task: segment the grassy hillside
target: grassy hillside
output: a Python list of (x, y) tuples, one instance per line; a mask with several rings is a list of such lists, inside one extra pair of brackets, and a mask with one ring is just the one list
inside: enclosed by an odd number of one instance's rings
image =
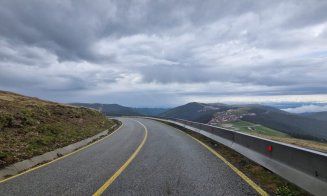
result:
[(230, 123), (226, 124), (223, 124), (222, 127), (224, 127), (247, 133), (255, 135), (261, 135), (274, 136), (283, 137), (287, 137), (288, 135), (279, 131), (277, 131), (261, 125), (259, 124), (254, 124), (249, 122), (243, 121), (239, 121)]
[(248, 111), (257, 114), (254, 116), (246, 116), (241, 120), (243, 120), (257, 124), (260, 124), (273, 129), (286, 133), (295, 137), (306, 139), (313, 139), (318, 140), (327, 141), (327, 122), (309, 118), (302, 116), (296, 115), (273, 108), (264, 106), (255, 106), (250, 108)]
[(73, 143), (94, 135), (113, 126), (115, 122), (106, 118), (103, 114), (91, 109), (65, 105), (24, 96), (8, 92), (0, 91), (0, 168), (12, 163), (36, 156), (63, 146)]

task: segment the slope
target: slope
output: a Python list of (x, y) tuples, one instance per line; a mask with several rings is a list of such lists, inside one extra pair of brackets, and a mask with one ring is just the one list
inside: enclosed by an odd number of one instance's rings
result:
[(225, 115), (222, 117), (232, 121), (241, 120), (257, 124), (260, 124), (264, 126), (290, 135), (294, 137), (326, 141), (327, 139), (327, 121), (323, 121), (293, 114), (272, 107), (261, 105), (236, 105), (214, 104), (208, 104), (192, 102), (169, 110), (159, 115), (163, 117), (184, 119), (204, 123), (211, 122), (215, 118), (219, 118), (219, 115)]
[(300, 114), (303, 116), (318, 120), (327, 121), (327, 111), (323, 112), (318, 112), (308, 113)]
[(42, 100), (9, 92), (0, 91), (0, 168), (12, 163), (32, 157), (78, 141), (94, 135), (116, 124), (97, 111), (85, 108), (70, 106)]
[(272, 107), (259, 105), (253, 105), (251, 106), (247, 106), (249, 113), (254, 113), (257, 115), (248, 115), (243, 117), (242, 120), (254, 123), (263, 125), (270, 128), (289, 134), (295, 137), (307, 139), (323, 140), (327, 140), (327, 122), (322, 121), (301, 116), (289, 113)]

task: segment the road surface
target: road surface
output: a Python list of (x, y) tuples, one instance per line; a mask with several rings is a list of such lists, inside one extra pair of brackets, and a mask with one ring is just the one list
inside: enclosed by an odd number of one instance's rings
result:
[(252, 187), (221, 160), (203, 146), (184, 133), (164, 124), (152, 120), (137, 118), (118, 118), (123, 122), (123, 126), (109, 137), (85, 149), (60, 160), (7, 181), (0, 183), (0, 195), (90, 195), (94, 194), (113, 195), (259, 195)]

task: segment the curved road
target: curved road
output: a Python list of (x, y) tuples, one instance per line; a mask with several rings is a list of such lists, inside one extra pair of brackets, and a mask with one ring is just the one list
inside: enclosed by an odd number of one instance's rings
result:
[(259, 195), (254, 189), (222, 161), (202, 145), (183, 133), (167, 125), (152, 120), (137, 118), (118, 118), (123, 122), (123, 126), (109, 137), (85, 149), (60, 160), (7, 181), (0, 183), (0, 195), (90, 195), (100, 193), (104, 195)]

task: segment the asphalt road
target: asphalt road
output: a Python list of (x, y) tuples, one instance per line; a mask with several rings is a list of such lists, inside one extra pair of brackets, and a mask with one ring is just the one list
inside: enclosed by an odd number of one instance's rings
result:
[(200, 144), (183, 133), (167, 125), (149, 119), (141, 119), (119, 118), (123, 123), (122, 127), (108, 138), (98, 143), (58, 161), (7, 181), (0, 184), (0, 195), (91, 195), (97, 192), (102, 187), (103, 195), (258, 195), (258, 193), (222, 161)]

